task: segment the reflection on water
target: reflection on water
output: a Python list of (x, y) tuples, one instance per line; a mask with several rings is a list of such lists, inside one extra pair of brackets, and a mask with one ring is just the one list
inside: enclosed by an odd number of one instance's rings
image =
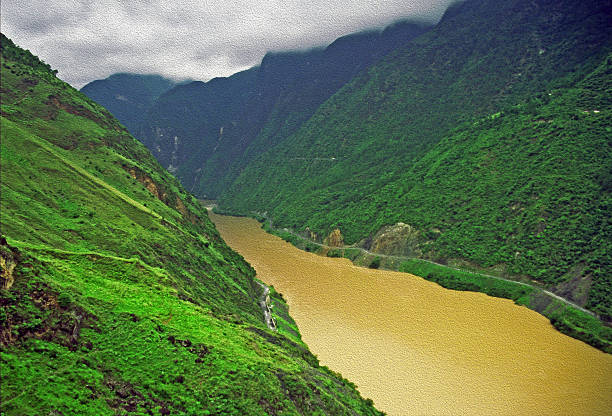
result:
[(508, 300), (493, 298), (479, 293), (451, 291), (420, 278), (402, 273), (355, 267), (346, 259), (326, 258), (302, 251), (262, 230), (255, 220), (210, 214), (211, 218), (228, 244), (254, 266), (260, 279), (273, 286), (285, 296), (305, 342), (322, 363), (357, 384), (362, 395), (373, 399), (377, 407), (391, 415), (612, 415), (612, 357), (556, 331), (545, 317)]

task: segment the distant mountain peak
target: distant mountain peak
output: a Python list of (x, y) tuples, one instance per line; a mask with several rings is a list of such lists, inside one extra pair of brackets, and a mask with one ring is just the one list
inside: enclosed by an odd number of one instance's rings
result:
[(83, 87), (81, 91), (90, 98), (107, 108), (132, 134), (137, 131), (147, 111), (158, 97), (175, 86), (176, 82), (157, 74), (137, 74), (124, 72), (113, 74), (104, 79), (93, 81)]

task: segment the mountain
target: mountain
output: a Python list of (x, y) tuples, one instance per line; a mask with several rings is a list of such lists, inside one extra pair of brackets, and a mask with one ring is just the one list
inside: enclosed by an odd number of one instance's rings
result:
[(135, 133), (140, 126), (148, 111), (156, 99), (174, 86), (176, 82), (158, 75), (150, 75), (123, 73), (116, 73), (105, 79), (92, 81), (79, 90), (90, 98), (110, 111), (130, 132)]
[(378, 415), (371, 402), (360, 397), (353, 384), (322, 366), (303, 343), (282, 297), (271, 288), (270, 297), (277, 330), (267, 328), (258, 302), (265, 293), (252, 268), (223, 242), (204, 209), (108, 111), (60, 80), (49, 66), (1, 35), (1, 143), (0, 334), (2, 375), (1, 410), (4, 415), (44, 414), (85, 415), (137, 414), (298, 415), (305, 414)]
[(477, 267), (495, 273), (537, 281), (599, 314), (605, 320), (612, 320), (611, 209), (610, 184), (611, 66), (612, 34), (610, 1), (560, 1), (553, 4), (542, 0), (467, 1), (453, 4), (434, 28), (417, 37), (356, 76), (315, 110), (313, 115), (281, 143), (261, 150), (219, 196), (220, 209), (236, 213), (267, 213), (277, 226), (305, 232), (321, 241), (332, 233), (341, 234), (345, 243), (371, 248), (376, 234), (386, 226), (403, 223), (415, 230), (403, 254), (461, 266)]
[(162, 165), (176, 174), (186, 188), (200, 196), (215, 197), (230, 184), (247, 162), (264, 151), (281, 142), (300, 127), (322, 103), (359, 72), (409, 40), (428, 30), (429, 26), (419, 22), (403, 21), (382, 30), (346, 35), (325, 48), (302, 51), (268, 53), (259, 66), (227, 78), (217, 78), (206, 83), (196, 82), (175, 88), (159, 98), (149, 112), (141, 130), (136, 135), (152, 152)]
[[(247, 70), (227, 78), (216, 78), (206, 83), (198, 81), (176, 87), (158, 99), (148, 114), (147, 119), (143, 124), (146, 133), (141, 136), (142, 141), (165, 167), (179, 177), (188, 165), (191, 178), (196, 177), (200, 168), (199, 159), (211, 154), (217, 150), (219, 142), (223, 141), (225, 150), (231, 153), (232, 147), (224, 145), (229, 141), (233, 145), (249, 128), (250, 123), (241, 122), (244, 118), (257, 123), (260, 117), (258, 109), (248, 114), (244, 109), (258, 94), (255, 84), (258, 73), (254, 70)], [(193, 180), (183, 178), (185, 186), (191, 190), (195, 187)]]

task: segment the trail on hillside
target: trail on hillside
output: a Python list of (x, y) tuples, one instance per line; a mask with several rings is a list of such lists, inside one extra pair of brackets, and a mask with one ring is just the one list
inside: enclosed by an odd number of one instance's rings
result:
[[(317, 246), (328, 249), (347, 249), (358, 250), (362, 253), (377, 257), (399, 260), (417, 260), (458, 271), (469, 273), (478, 276), (483, 276), (497, 280), (509, 282), (532, 288), (539, 291), (579, 310), (592, 316), (599, 318), (599, 316), (590, 310), (586, 309), (567, 299), (550, 291), (534, 285), (527, 283), (505, 278), (458, 268), (446, 265), (425, 259), (414, 257), (390, 255), (372, 252), (364, 248), (355, 245), (351, 245), (340, 247), (334, 247), (321, 243), (316, 242), (301, 235), (287, 228), (283, 228), (281, 231), (287, 232), (294, 236)], [(271, 220), (268, 219), (269, 224), (271, 229), (274, 229)]]

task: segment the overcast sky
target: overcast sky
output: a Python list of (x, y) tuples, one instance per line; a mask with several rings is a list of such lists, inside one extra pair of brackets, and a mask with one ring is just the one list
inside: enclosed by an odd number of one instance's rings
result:
[(78, 88), (95, 79), (101, 79), (118, 72), (155, 73), (179, 80), (187, 78), (205, 80), (218, 76), (226, 76), (258, 64), (266, 51), (308, 48), (328, 44), (340, 36), (364, 29), (381, 27), (403, 18), (415, 18), (437, 21), (452, 0), (348, 0), (342, 1), (320, 0), (202, 0), (175, 1), (159, 0), (84, 0), (1, 0), (0, 5), (1, 30), (19, 46), (28, 49), (59, 71), (59, 77)]

